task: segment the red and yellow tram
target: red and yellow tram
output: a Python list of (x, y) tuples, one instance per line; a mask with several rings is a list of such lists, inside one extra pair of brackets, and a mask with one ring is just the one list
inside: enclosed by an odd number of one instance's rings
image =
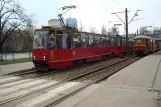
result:
[(140, 35), (141, 36), (136, 36), (134, 40), (135, 40), (135, 47), (134, 45), (135, 54), (140, 55), (145, 55), (155, 52), (159, 50), (158, 43), (154, 38), (148, 36)]
[[(35, 66), (40, 68), (47, 69), (61, 68), (70, 67), (74, 65), (80, 64), (92, 61), (98, 61), (96, 60), (106, 59), (106, 58), (111, 56), (112, 55), (119, 56), (126, 53), (125, 40), (121, 36), (117, 36), (111, 37), (107, 35), (93, 34), (94, 33), (81, 32), (74, 30), (68, 30), (64, 29), (64, 30), (57, 28), (54, 26), (44, 26), (40, 29), (35, 30), (34, 43), (32, 53), (32, 60)], [(133, 48), (130, 45), (129, 48)]]

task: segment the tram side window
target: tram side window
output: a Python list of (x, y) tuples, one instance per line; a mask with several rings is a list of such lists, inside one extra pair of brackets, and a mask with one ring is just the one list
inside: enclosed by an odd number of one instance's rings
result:
[(135, 41), (135, 45), (144, 45), (144, 40), (142, 39), (136, 39)]
[(81, 38), (82, 48), (87, 48), (89, 43), (88, 34), (86, 33), (81, 33)]
[(55, 37), (54, 32), (50, 34), (49, 37), (48, 48), (50, 49), (54, 49), (55, 47)]
[(95, 46), (96, 47), (100, 47), (100, 35), (96, 35), (94, 40)]
[(120, 38), (117, 38), (117, 46), (121, 46), (121, 44), (122, 38), (118, 37)]
[(111, 44), (111, 46), (114, 46), (114, 38), (112, 37), (110, 38)]
[(105, 36), (101, 35), (100, 46), (101, 47), (105, 47), (106, 45), (106, 40)]
[(89, 47), (91, 48), (95, 47), (94, 38), (94, 34), (89, 34)]
[(105, 38), (106, 46), (110, 46), (110, 37), (106, 36), (108, 37)]
[(133, 45), (133, 43), (132, 39), (129, 39), (128, 41), (128, 45), (131, 46)]
[(73, 43), (73, 48), (81, 48), (82, 47), (81, 44), (80, 33), (78, 32), (72, 32), (73, 41), (72, 45)]
[(122, 46), (126, 46), (126, 40), (124, 39), (122, 39)]
[(114, 37), (114, 42), (113, 40), (114, 45), (113, 43), (114, 46), (118, 46), (118, 38)]

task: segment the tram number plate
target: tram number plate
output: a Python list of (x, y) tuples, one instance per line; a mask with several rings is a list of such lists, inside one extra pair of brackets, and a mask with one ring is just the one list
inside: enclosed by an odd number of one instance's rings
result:
[(98, 50), (97, 49), (96, 54), (101, 54), (101, 52), (102, 51)]

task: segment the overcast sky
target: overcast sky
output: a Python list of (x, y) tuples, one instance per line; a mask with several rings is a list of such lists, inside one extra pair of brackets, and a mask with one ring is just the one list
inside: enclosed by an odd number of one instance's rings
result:
[[(78, 18), (78, 24), (80, 24), (80, 19), (88, 32), (90, 27), (94, 27), (96, 28), (98, 33), (100, 33), (101, 29), (101, 27), (103, 24), (107, 26), (107, 28), (109, 28), (115, 24), (121, 23), (122, 22), (109, 23), (109, 21), (119, 21), (119, 20), (116, 16), (111, 14), (113, 12), (117, 12), (124, 11), (127, 7), (130, 12), (128, 13), (129, 19), (130, 20), (134, 14), (138, 9), (139, 9), (143, 10), (137, 14), (139, 15), (135, 18), (143, 18), (142, 20), (138, 21), (134, 21), (129, 24), (129, 33), (135, 33), (137, 29), (141, 26), (147, 26), (160, 27), (161, 25), (161, 13), (160, 15), (161, 7), (161, 0), (21, 0), (20, 2), (25, 9), (26, 9), (26, 13), (34, 15), (37, 22), (36, 24), (38, 28), (42, 25), (47, 25), (49, 19), (56, 18), (57, 18), (57, 15), (61, 12), (60, 7), (67, 5), (76, 5), (78, 8), (75, 9), (70, 11), (66, 14), (63, 16), (66, 18), (70, 17), (74, 18)], [(119, 16), (123, 19), (121, 20), (125, 20), (125, 13), (120, 13)], [(124, 25), (119, 27), (121, 31), (121, 35), (123, 33)]]

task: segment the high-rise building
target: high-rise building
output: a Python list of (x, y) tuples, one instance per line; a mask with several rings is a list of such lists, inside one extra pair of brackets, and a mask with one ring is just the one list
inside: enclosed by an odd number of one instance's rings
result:
[(67, 17), (66, 22), (70, 27), (73, 27), (77, 29), (77, 19), (75, 18), (68, 18)]
[(53, 24), (61, 26), (59, 27), (62, 28), (64, 26), (62, 22), (58, 19), (50, 19), (48, 22), (49, 25)]

